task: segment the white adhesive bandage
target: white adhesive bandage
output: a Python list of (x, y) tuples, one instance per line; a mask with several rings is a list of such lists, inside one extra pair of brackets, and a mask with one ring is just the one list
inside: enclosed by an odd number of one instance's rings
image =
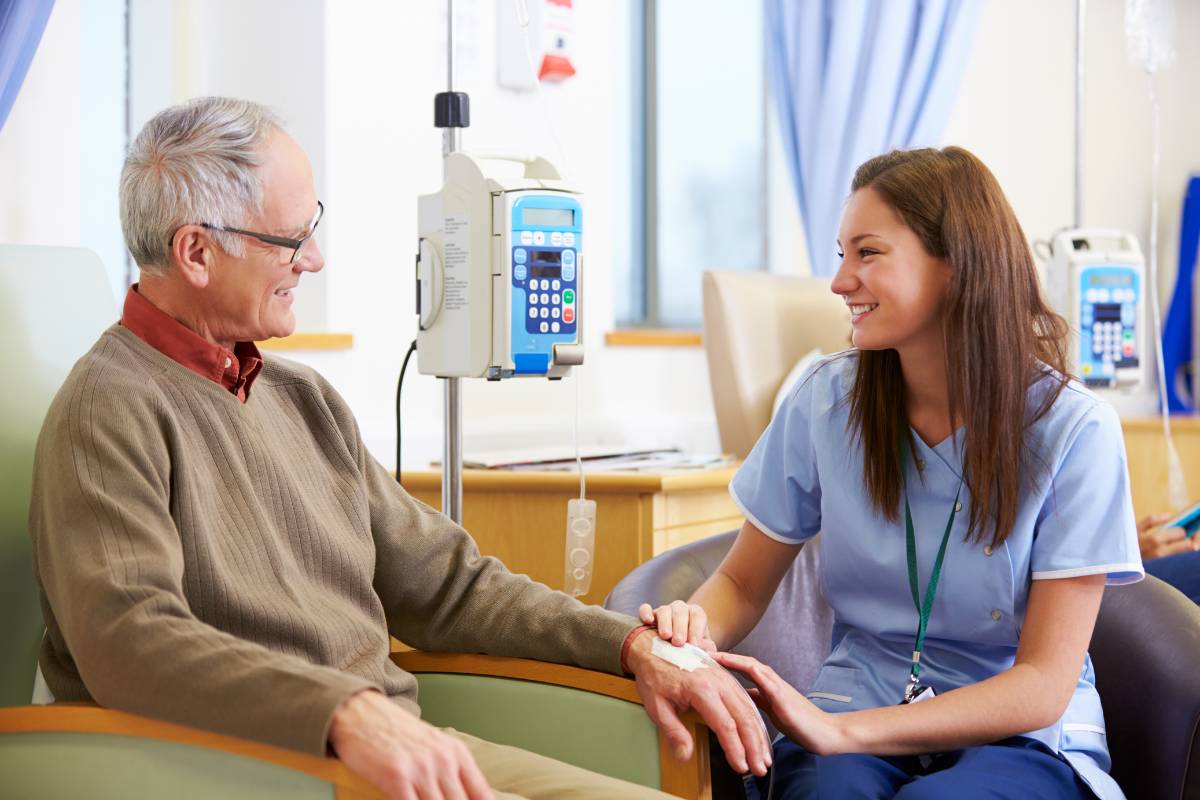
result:
[(710, 666), (719, 666), (715, 660), (703, 649), (690, 643), (686, 643), (681, 646), (675, 646), (655, 635), (652, 645), (652, 654), (688, 672)]

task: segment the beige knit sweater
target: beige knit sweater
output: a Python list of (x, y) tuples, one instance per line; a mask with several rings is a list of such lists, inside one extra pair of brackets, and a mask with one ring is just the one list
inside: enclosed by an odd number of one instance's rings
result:
[(620, 644), (636, 620), (580, 603), (482, 557), (468, 535), (439, 513), (409, 497), (367, 451), (347, 404), (314, 370), (269, 357), (245, 405), (218, 385), (171, 360), (119, 325), (112, 326), (77, 364), (52, 404), (38, 442), (30, 526), (47, 630), (39, 659), (49, 687), (59, 701), (79, 700), (323, 755), (331, 716), (339, 703), (361, 688), (376, 687), (416, 714), (416, 680), (390, 662), (388, 632), (415, 647), (535, 658), (618, 672)]

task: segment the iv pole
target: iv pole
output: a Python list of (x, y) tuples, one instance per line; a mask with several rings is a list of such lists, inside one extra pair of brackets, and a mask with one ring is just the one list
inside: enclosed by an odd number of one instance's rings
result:
[[(461, 378), (447, 376), (444, 380), (443, 417), (444, 422), (443, 467), (441, 500), (442, 512), (457, 524), (462, 525), (462, 474), (463, 466), (461, 412)], [(469, 125), (469, 101), (466, 93), (454, 92), (454, 0), (447, 0), (447, 91), (435, 95), (435, 127), (443, 128), (443, 158), (461, 148), (461, 129)]]
[(1076, 27), (1075, 50), (1076, 63), (1075, 76), (1074, 188), (1074, 229), (1080, 229), (1083, 224), (1083, 154), (1084, 132), (1084, 90), (1085, 86), (1084, 43), (1086, 0), (1076, 0)]

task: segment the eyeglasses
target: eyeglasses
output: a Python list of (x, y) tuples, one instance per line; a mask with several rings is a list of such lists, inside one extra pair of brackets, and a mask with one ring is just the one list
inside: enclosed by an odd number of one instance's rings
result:
[(289, 263), (294, 263), (299, 260), (303, 246), (314, 234), (324, 212), (323, 204), (318, 200), (317, 210), (306, 230), (305, 235), (298, 239), (289, 238), (260, 233), (231, 227), (217, 226), (202, 222), (199, 226), (212, 230), (217, 230), (251, 237), (268, 244), (293, 250)]

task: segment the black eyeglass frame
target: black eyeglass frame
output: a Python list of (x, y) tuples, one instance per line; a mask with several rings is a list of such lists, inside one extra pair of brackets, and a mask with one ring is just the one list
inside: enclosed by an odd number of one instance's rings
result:
[(217, 226), (207, 223), (199, 223), (200, 226), (210, 230), (217, 230), (251, 237), (268, 244), (294, 250), (288, 263), (294, 263), (299, 260), (303, 245), (314, 235), (318, 225), (323, 216), (324, 210), (323, 203), (318, 200), (318, 208), (309, 226), (306, 235), (299, 239), (295, 239), (267, 234), (231, 227)]

